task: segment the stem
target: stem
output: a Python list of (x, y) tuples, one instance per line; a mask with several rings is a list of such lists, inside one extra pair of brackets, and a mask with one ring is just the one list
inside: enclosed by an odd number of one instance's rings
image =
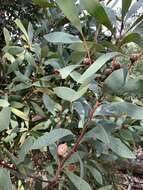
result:
[(122, 36), (122, 32), (124, 28), (124, 23), (122, 19), (121, 25), (120, 32), (119, 30), (119, 35), (120, 37), (119, 38), (123, 37)]
[(76, 141), (73, 147), (69, 152), (66, 157), (61, 161), (63, 162), (59, 162), (56, 172), (55, 176), (51, 182), (46, 186), (45, 190), (47, 190), (51, 188), (52, 188), (57, 185), (59, 178), (60, 174), (65, 163), (77, 150), (79, 145), (81, 142), (85, 134), (91, 123), (94, 113), (99, 106), (100, 104), (98, 100), (97, 100), (95, 105), (91, 111), (89, 113), (87, 120), (84, 125), (84, 126), (80, 135)]
[(14, 166), (4, 162), (5, 161), (1, 161), (0, 163), (0, 167), (6, 168), (12, 170), (16, 171), (16, 168)]
[(90, 52), (87, 41), (86, 40), (83, 34), (81, 34), (83, 39), (85, 50), (86, 48), (87, 56), (90, 60), (91, 59)]
[[(62, 160), (62, 163), (59, 158), (57, 164), (58, 165), (57, 168), (55, 175), (52, 181), (44, 180), (39, 177), (28, 175), (27, 176), (27, 177), (32, 178), (39, 181), (44, 182), (49, 184), (45, 187), (45, 190), (48, 190), (56, 186), (57, 185), (59, 180), (60, 174), (66, 161), (77, 151), (78, 147), (82, 140), (84, 136), (92, 121), (92, 120), (94, 113), (100, 104), (98, 100), (97, 100), (94, 107), (93, 107), (89, 113), (87, 120), (84, 125), (84, 126), (80, 135), (76, 141), (73, 147), (69, 152), (66, 157)], [(20, 178), (26, 178), (20, 173), (19, 173), (14, 165), (11, 165), (3, 161), (0, 161), (0, 167), (5, 168), (6, 168), (15, 172), (17, 173)]]
[(68, 154), (64, 159), (61, 164), (61, 166), (62, 168), (64, 164), (72, 154), (76, 152), (79, 145), (86, 132), (89, 127), (93, 117), (94, 113), (99, 105), (99, 104), (98, 100), (95, 105), (91, 111), (90, 110), (88, 118), (84, 125), (83, 129), (80, 135), (75, 143), (75, 144), (71, 150)]
[(51, 182), (50, 181), (41, 179), (40, 177), (29, 175), (25, 176), (21, 176), (23, 175), (19, 172), (17, 170), (14, 165), (11, 166), (10, 164), (6, 163), (3, 161), (1, 161), (0, 164), (0, 168), (5, 168), (11, 170), (16, 174), (18, 175), (15, 175), (20, 177), (18, 178), (25, 179), (28, 177), (28, 178), (32, 178), (39, 181), (47, 183)]

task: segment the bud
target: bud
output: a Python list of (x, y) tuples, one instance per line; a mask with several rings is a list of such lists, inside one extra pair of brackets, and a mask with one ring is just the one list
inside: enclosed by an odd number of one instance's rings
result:
[(66, 143), (58, 145), (57, 152), (59, 156), (65, 157), (67, 154), (68, 147)]
[(138, 60), (139, 56), (139, 54), (133, 54), (130, 56), (130, 60), (132, 64), (133, 63)]
[(84, 58), (83, 62), (85, 65), (89, 65), (92, 64), (92, 60), (91, 59), (86, 57), (87, 58)]
[(67, 166), (68, 170), (72, 172), (75, 172), (77, 170), (77, 166), (75, 164), (71, 164)]
[(120, 64), (116, 62), (117, 63), (112, 64), (112, 70), (117, 70), (121, 68)]
[(121, 67), (116, 58), (114, 58), (112, 62), (112, 69), (113, 71), (116, 70), (120, 69)]
[(110, 69), (106, 69), (104, 72), (104, 74), (107, 78), (112, 72), (112, 69), (108, 68)]
[(54, 73), (52, 74), (59, 75), (60, 72), (56, 69), (52, 72)]

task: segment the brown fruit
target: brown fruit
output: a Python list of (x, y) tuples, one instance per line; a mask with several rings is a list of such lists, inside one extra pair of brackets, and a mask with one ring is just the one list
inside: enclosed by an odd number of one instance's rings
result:
[(139, 56), (139, 54), (133, 54), (130, 56), (130, 60), (132, 64), (133, 63), (138, 60)]
[(117, 63), (112, 64), (112, 70), (117, 70), (121, 68), (121, 65), (120, 64), (116, 62)]
[(121, 66), (118, 62), (116, 58), (114, 58), (112, 62), (112, 71), (117, 70), (121, 68)]
[(112, 73), (112, 69), (108, 68), (104, 71), (104, 74), (106, 77), (110, 75)]
[(61, 73), (59, 71), (55, 69), (53, 72), (53, 74), (58, 75)]
[(84, 58), (83, 62), (85, 65), (89, 65), (92, 64), (92, 60), (91, 59), (86, 57), (87, 58)]
[(71, 164), (67, 166), (68, 170), (72, 172), (75, 172), (77, 170), (77, 166), (75, 164)]
[(127, 125), (123, 125), (122, 128), (124, 129), (128, 129), (130, 127)]

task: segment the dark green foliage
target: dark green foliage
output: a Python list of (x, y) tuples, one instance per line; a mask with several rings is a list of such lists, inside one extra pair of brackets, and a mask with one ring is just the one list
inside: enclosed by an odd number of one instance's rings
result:
[(29, 189), (38, 190), (54, 189), (65, 190), (90, 190), (95, 189), (104, 190), (119, 189), (121, 184), (116, 179), (115, 167), (111, 168), (113, 161), (116, 166), (120, 162), (130, 160), (136, 161), (137, 154), (135, 148), (142, 144), (143, 121), (143, 94), (142, 61), (143, 53), (142, 49), (143, 45), (143, 36), (142, 32), (143, 16), (142, 11), (140, 17), (133, 17), (142, 4), (141, 0), (134, 3), (131, 1), (122, 1), (122, 7), (120, 11), (116, 12), (110, 7), (111, 1), (106, 2), (90, 0), (80, 0), (78, 3), (73, 0), (54, 0), (12, 1), (8, 0), (1, 3), (0, 7), (1, 37), (0, 77), (0, 189), (8, 190), (13, 189), (25, 190)]

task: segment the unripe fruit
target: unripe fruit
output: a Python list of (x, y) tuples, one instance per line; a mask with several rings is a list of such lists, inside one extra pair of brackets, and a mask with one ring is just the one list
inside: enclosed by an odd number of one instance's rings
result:
[(57, 152), (58, 155), (64, 157), (68, 154), (67, 153), (68, 147), (66, 143), (58, 145)]
[(86, 57), (87, 58), (84, 58), (83, 62), (85, 65), (89, 65), (92, 64), (92, 60), (91, 59)]

